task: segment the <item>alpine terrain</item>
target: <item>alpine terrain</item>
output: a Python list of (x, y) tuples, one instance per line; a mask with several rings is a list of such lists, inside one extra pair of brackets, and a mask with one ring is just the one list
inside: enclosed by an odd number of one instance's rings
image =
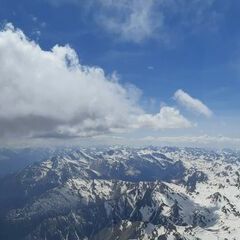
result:
[(215, 151), (193, 148), (154, 147), (142, 148), (110, 147), (109, 148), (67, 149), (57, 152), (47, 159), (33, 164), (17, 172), (2, 178), (0, 182), (0, 239), (41, 240), (119, 240), (135, 239), (144, 240), (150, 239), (167, 240), (195, 240), (240, 239), (240, 153), (228, 150)]

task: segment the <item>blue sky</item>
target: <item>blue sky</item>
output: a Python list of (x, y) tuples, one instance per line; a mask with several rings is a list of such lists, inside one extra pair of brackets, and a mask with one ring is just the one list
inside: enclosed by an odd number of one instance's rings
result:
[[(225, 137), (228, 145), (239, 145), (240, 131), (239, 127), (240, 113), (239, 103), (240, 77), (240, 46), (239, 15), (240, 5), (238, 1), (207, 0), (179, 1), (173, 0), (127, 1), (99, 0), (95, 1), (73, 0), (42, 0), (22, 1), (0, 0), (0, 20), (3, 29), (6, 23), (10, 23), (16, 28), (21, 29), (28, 38), (35, 41), (44, 51), (50, 51), (53, 46), (57, 44), (61, 46), (68, 44), (75, 50), (82, 65), (97, 66), (103, 69), (106, 75), (110, 75), (115, 72), (122, 87), (133, 84), (142, 94), (138, 104), (146, 114), (155, 114), (159, 112), (160, 106), (170, 106), (180, 111), (179, 112), (194, 125), (188, 128), (166, 129), (138, 129), (130, 132), (120, 133), (121, 138), (127, 137), (136, 138), (155, 137), (158, 142), (160, 137), (196, 137), (205, 136), (212, 139), (211, 144), (220, 136), (224, 138), (221, 144), (225, 144)], [(209, 118), (190, 107), (174, 98), (174, 93), (180, 88), (191, 97), (200, 101), (213, 113)], [(110, 133), (110, 137), (116, 137), (116, 133)]]

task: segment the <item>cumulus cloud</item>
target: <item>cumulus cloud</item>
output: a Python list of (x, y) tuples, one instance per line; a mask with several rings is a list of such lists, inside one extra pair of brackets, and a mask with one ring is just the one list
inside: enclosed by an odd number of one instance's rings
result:
[(168, 107), (163, 107), (158, 114), (154, 115), (145, 113), (138, 103), (138, 99), (142, 93), (137, 88), (131, 85), (125, 87), (119, 83), (116, 75), (108, 76), (104, 73), (103, 69), (96, 67), (85, 66), (81, 64), (75, 51), (70, 46), (55, 46), (49, 51), (45, 51), (37, 44), (26, 37), (23, 32), (9, 24), (0, 33), (0, 136), (59, 137), (68, 137), (91, 136), (105, 133), (122, 131), (126, 129), (133, 128), (148, 127), (156, 129), (189, 127), (190, 123), (180, 114), (178, 110)]
[(187, 128), (192, 127), (192, 123), (190, 122), (180, 114), (179, 110), (176, 109), (172, 107), (164, 106), (163, 106), (158, 114), (153, 115), (151, 114), (144, 114), (140, 115), (137, 122), (137, 126), (153, 128), (154, 129), (162, 129)]
[(201, 114), (207, 117), (211, 117), (212, 115), (212, 111), (203, 103), (199, 100), (190, 96), (189, 94), (180, 89), (175, 92), (174, 97), (177, 102), (182, 105), (188, 109), (200, 114)]

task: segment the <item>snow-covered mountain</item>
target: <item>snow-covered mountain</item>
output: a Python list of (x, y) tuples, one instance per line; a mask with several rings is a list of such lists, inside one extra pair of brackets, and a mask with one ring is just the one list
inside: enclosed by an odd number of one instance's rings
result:
[(0, 239), (39, 240), (73, 240), (77, 239), (88, 240), (103, 240), (150, 239), (169, 240), (194, 239), (211, 240), (240, 239), (240, 153), (228, 150), (220, 151), (212, 151), (194, 148), (175, 148), (169, 147), (159, 148), (155, 147), (139, 148), (114, 147), (99, 149), (65, 149), (44, 161), (33, 164), (14, 174), (4, 177), (0, 182)]

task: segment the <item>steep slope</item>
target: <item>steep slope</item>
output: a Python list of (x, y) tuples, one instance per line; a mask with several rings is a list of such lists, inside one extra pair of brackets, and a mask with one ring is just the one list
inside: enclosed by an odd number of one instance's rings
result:
[(15, 174), (5, 177), (0, 183), (0, 239), (45, 239), (49, 240), (62, 239), (87, 239), (91, 240), (100, 239), (194, 239), (238, 239), (240, 232), (238, 228), (240, 221), (240, 206), (239, 202), (240, 190), (238, 153), (212, 152), (200, 149), (154, 148), (131, 149), (127, 148), (112, 148), (108, 149), (88, 149), (64, 151), (54, 157), (40, 163), (34, 164)]

